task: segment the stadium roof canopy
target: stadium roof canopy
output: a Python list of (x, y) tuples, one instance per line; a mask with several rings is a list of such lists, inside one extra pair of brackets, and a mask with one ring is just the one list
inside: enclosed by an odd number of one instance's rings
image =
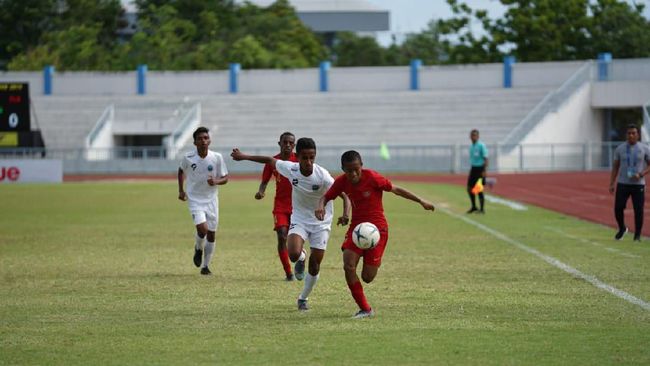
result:
[[(298, 17), (308, 26), (313, 30), (317, 32), (355, 31), (385, 31), (389, 30), (389, 11), (378, 7), (365, 0), (290, 0), (291, 5), (296, 9)], [(259, 6), (269, 6), (274, 0), (249, 0), (250, 2)]]

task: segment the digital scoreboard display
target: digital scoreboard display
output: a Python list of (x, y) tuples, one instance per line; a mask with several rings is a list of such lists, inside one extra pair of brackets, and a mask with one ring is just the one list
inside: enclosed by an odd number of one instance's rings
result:
[(10, 82), (0, 82), (0, 131), (30, 131), (30, 112), (29, 89), (28, 83)]

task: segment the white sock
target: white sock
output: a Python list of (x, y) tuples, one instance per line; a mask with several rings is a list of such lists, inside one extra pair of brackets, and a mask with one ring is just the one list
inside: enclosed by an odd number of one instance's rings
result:
[(306, 254), (304, 250), (302, 250), (299, 258), (298, 261), (304, 261), (306, 258)]
[(212, 258), (214, 252), (215, 246), (215, 242), (211, 242), (207, 241), (206, 242), (204, 250), (204, 255), (203, 262), (201, 267), (203, 268), (208, 267)]
[(199, 234), (195, 235), (195, 250), (202, 250), (203, 247), (203, 243), (206, 237), (202, 238), (197, 235)]
[(304, 287), (299, 297), (300, 300), (307, 300), (315, 285), (318, 280), (319, 276), (319, 274), (315, 275), (317, 276), (312, 276), (311, 274), (307, 273), (304, 280)]

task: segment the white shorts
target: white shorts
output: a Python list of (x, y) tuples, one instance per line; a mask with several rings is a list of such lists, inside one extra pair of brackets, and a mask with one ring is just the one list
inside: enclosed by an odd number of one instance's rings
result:
[(316, 226), (312, 225), (306, 225), (299, 223), (291, 223), (289, 228), (288, 235), (295, 234), (299, 235), (304, 241), (309, 241), (310, 245), (310, 248), (326, 250), (330, 234), (330, 228), (324, 228), (320, 225)]
[(208, 231), (216, 231), (218, 224), (219, 219), (218, 204), (216, 200), (207, 203), (189, 202), (189, 210), (192, 216), (193, 222), (196, 226), (197, 225), (207, 222)]

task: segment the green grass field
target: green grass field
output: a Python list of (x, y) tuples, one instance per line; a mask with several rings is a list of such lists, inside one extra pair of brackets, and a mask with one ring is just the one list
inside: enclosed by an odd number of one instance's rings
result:
[[(3, 185), (0, 195), (0, 364), (40, 365), (101, 364), (251, 364), (268, 365), (367, 364), (382, 365), (411, 364), (541, 365), (650, 364), (650, 311), (573, 276), (531, 254), (443, 210), (427, 213), (418, 205), (387, 193), (384, 200), (392, 235), (376, 282), (365, 286), (366, 296), (378, 314), (374, 319), (350, 320), (356, 308), (344, 280), (340, 247), (345, 229), (334, 228), (319, 282), (310, 299), (312, 311), (298, 314), (294, 303), (303, 283), (286, 283), (277, 255), (271, 215), (272, 194), (261, 202), (252, 199), (258, 182), (233, 180), (220, 191), (220, 222), (212, 277), (202, 277), (192, 263), (194, 230), (185, 204), (176, 199), (176, 183), (102, 183), (47, 185)], [(468, 218), (635, 297), (647, 304), (650, 300), (650, 243), (613, 242), (613, 230), (536, 208), (518, 212), (504, 206), (489, 205), (487, 215)], [(461, 187), (404, 183), (406, 187), (454, 213), (463, 213), (468, 204)]]

